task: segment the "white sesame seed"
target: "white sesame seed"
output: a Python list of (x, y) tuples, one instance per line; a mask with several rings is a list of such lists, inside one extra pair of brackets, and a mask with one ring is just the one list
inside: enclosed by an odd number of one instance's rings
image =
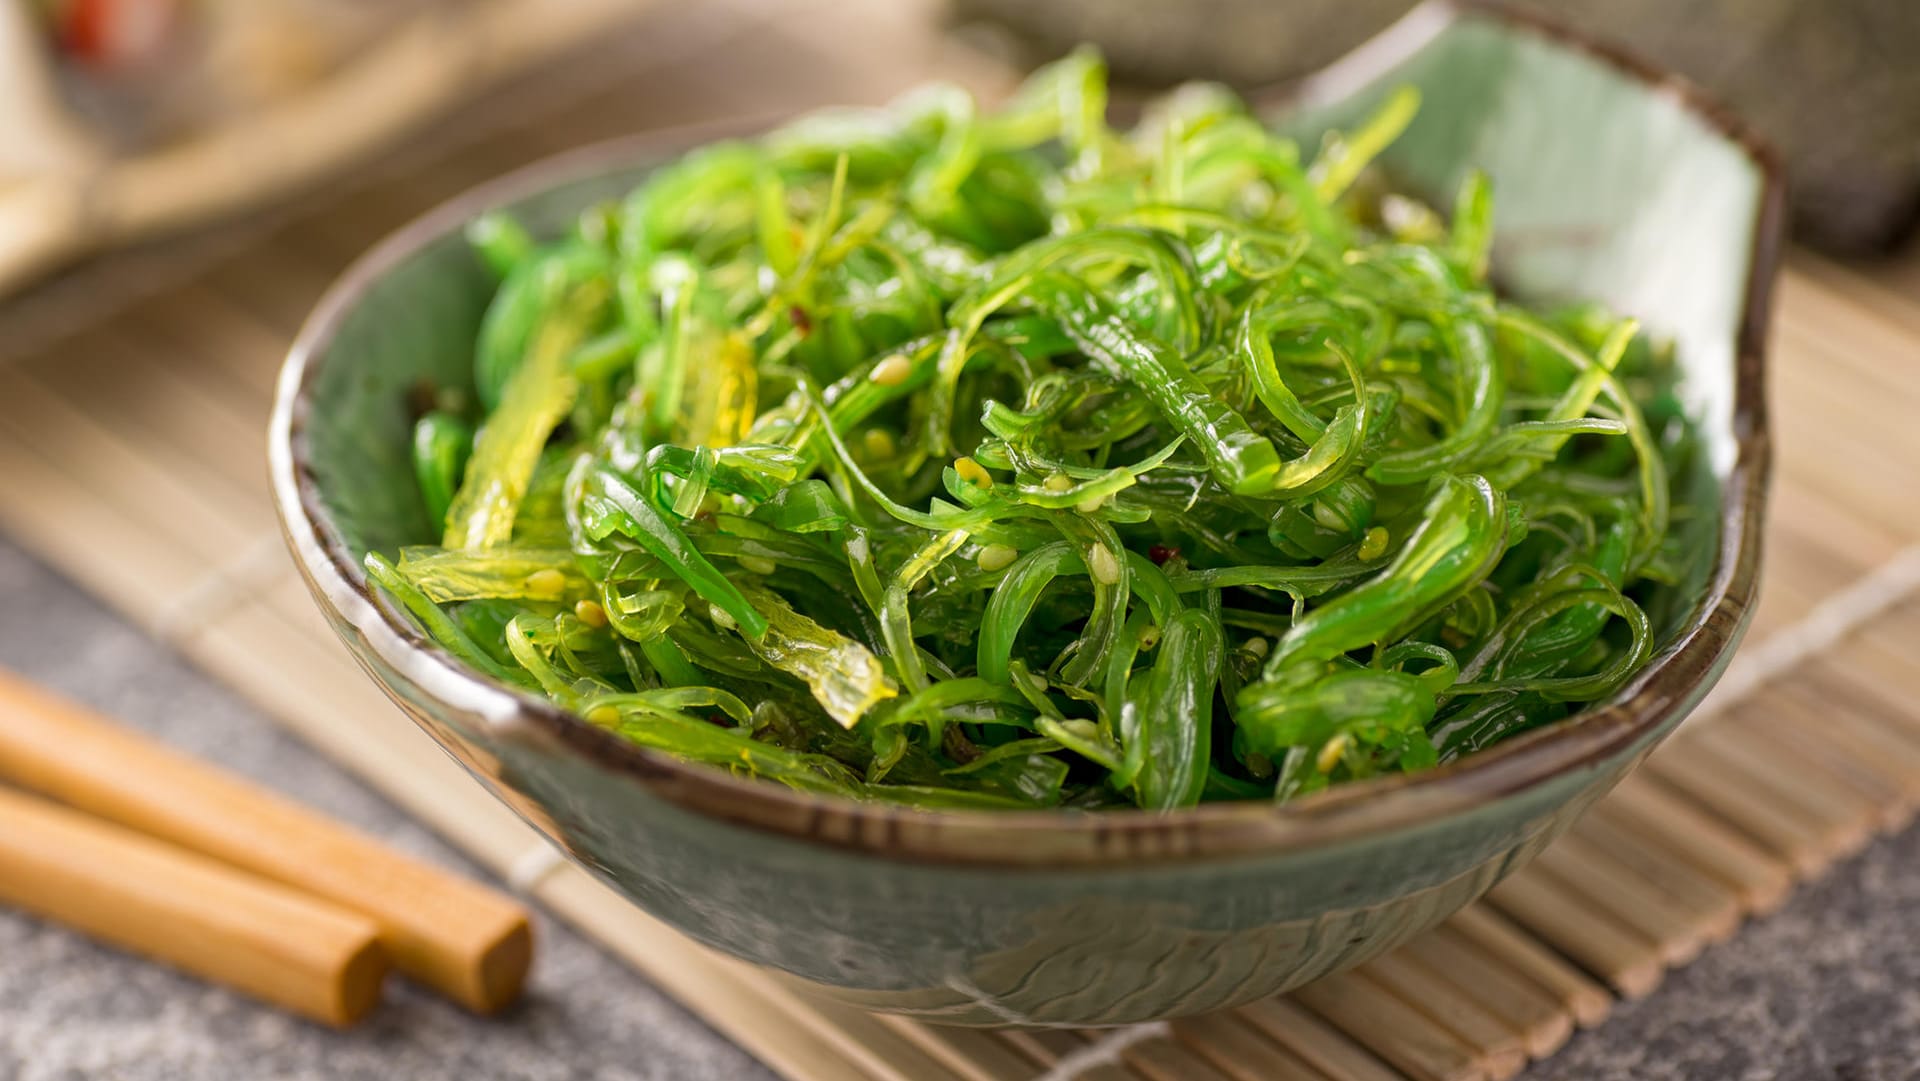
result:
[(1121, 577), (1121, 566), (1118, 560), (1110, 550), (1103, 545), (1094, 547), (1091, 551), (1088, 560), (1089, 573), (1099, 583), (1109, 585), (1117, 583)]
[(1071, 718), (1060, 722), (1061, 728), (1076, 738), (1090, 742), (1098, 740), (1100, 735), (1100, 729), (1096, 722), (1085, 718)]
[(874, 366), (869, 377), (871, 381), (879, 385), (891, 387), (903, 384), (912, 373), (912, 363), (902, 354), (893, 354), (883, 359)]
[(1316, 759), (1316, 766), (1320, 773), (1330, 773), (1337, 767), (1347, 748), (1350, 739), (1346, 733), (1339, 733), (1327, 741), (1322, 747)]
[(981, 571), (990, 572), (1001, 570), (1011, 564), (1018, 556), (1018, 551), (1011, 546), (1002, 544), (990, 544), (981, 548), (976, 558), (976, 562)]
[(566, 577), (561, 571), (551, 568), (545, 568), (529, 574), (525, 580), (525, 588), (535, 598), (550, 599), (559, 597), (566, 587), (567, 582)]

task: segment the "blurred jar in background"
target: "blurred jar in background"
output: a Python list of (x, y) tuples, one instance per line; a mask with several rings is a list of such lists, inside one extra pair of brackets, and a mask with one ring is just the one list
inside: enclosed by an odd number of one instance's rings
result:
[(312, 84), (388, 27), (436, 0), (30, 0), (45, 56), (67, 105), (119, 149), (152, 145), (265, 105)]
[(61, 55), (90, 69), (104, 71), (135, 69), (156, 61), (176, 34), (182, 16), (180, 0), (39, 0), (38, 5)]

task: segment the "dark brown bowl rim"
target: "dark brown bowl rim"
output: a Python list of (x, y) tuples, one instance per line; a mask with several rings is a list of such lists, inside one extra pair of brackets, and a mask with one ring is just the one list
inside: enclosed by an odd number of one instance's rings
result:
[(1739, 450), (1724, 485), (1720, 542), (1708, 593), (1683, 631), (1611, 702), (1434, 770), (1352, 783), (1290, 803), (1217, 803), (1166, 814), (1139, 811), (1063, 812), (922, 811), (808, 794), (653, 752), (604, 731), (548, 702), (498, 685), (452, 657), (374, 595), (321, 501), (308, 459), (305, 426), (311, 376), (346, 315), (374, 280), (487, 208), (616, 166), (642, 164), (722, 132), (711, 129), (639, 136), (591, 146), (530, 165), (458, 196), (405, 226), (360, 259), (329, 289), (293, 344), (278, 387), (271, 435), (272, 477), (283, 528), (309, 585), (361, 633), (384, 662), (454, 709), (487, 718), (504, 732), (534, 733), (630, 778), (659, 799), (718, 820), (803, 841), (897, 859), (998, 867), (1118, 866), (1189, 859), (1272, 855), (1432, 824), (1566, 774), (1602, 764), (1647, 739), (1716, 678), (1743, 629), (1757, 592), (1764, 491), (1771, 464), (1764, 385), (1766, 333), (1783, 229), (1784, 183), (1776, 157), (1739, 120), (1687, 81), (1536, 14), (1473, 0), (1429, 0), (1397, 25), (1296, 88), (1310, 98), (1319, 86), (1348, 86), (1392, 65), (1460, 16), (1484, 17), (1587, 54), (1673, 98), (1745, 153), (1763, 178), (1737, 337), (1733, 431)]

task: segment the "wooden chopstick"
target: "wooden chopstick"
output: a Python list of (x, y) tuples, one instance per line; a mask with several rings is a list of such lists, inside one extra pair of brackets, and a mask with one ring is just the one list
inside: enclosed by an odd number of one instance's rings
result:
[(367, 836), (226, 773), (161, 746), (0, 671), (0, 776), (91, 813), (362, 913), (378, 926), (381, 944), (399, 970), (473, 1010), (488, 1014), (506, 1005), (518, 994), (531, 960), (531, 934), (526, 910), (505, 896), (399, 854)]
[(344, 1027), (361, 1018), (377, 1003), (388, 965), (374, 921), (360, 914), (84, 814), (0, 786), (0, 900), (327, 1024)]

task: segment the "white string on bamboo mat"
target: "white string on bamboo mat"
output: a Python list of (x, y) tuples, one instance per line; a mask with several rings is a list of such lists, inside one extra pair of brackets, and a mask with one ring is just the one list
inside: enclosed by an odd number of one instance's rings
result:
[(1844, 639), (1920, 591), (1920, 543), (1900, 550), (1895, 556), (1851, 584), (1821, 600), (1804, 617), (1741, 652), (1717, 688), (1691, 719), (1703, 720), (1720, 713)]
[(532, 896), (540, 885), (567, 862), (564, 854), (556, 845), (544, 842), (537, 842), (511, 860), (506, 869), (504, 877), (509, 888), (522, 895)]
[(964, 995), (982, 1010), (986, 1010), (998, 1020), (1009, 1025), (1031, 1025), (1035, 1022), (1017, 1010), (1013, 1010), (988, 993), (986, 987), (981, 987), (963, 975), (947, 975), (947, 986)]
[(1090, 1043), (1063, 1056), (1050, 1068), (1032, 1081), (1074, 1081), (1094, 1069), (1119, 1064), (1127, 1050), (1145, 1041), (1166, 1036), (1171, 1033), (1171, 1026), (1163, 1020), (1123, 1027), (1104, 1034)]
[(247, 546), (239, 557), (208, 572), (163, 605), (152, 621), (150, 632), (158, 641), (174, 645), (195, 633), (291, 568), (285, 542), (276, 530), (262, 535)]

